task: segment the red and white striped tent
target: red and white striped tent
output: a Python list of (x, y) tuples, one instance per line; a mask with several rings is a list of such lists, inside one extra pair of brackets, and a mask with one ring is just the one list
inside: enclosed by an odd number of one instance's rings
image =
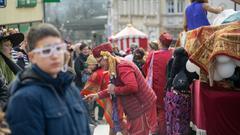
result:
[(121, 50), (126, 51), (128, 47), (129, 48), (132, 43), (134, 43), (141, 47), (145, 49), (147, 49), (148, 45), (148, 36), (144, 33), (140, 31), (135, 28), (130, 24), (128, 24), (128, 26), (121, 31), (119, 33), (114, 36), (109, 37), (109, 41), (113, 44), (118, 46), (117, 47)]

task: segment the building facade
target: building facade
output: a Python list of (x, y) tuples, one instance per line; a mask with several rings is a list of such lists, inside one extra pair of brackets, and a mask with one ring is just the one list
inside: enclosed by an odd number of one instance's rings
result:
[[(160, 33), (166, 31), (172, 34), (176, 40), (179, 34), (183, 29), (183, 21), (184, 13), (185, 9), (190, 2), (187, 0), (109, 0), (110, 6), (108, 16), (108, 25), (109, 35), (113, 35), (120, 31), (130, 23), (136, 28), (147, 34), (149, 37), (150, 41), (155, 40), (159, 37)], [(233, 2), (224, 0), (209, 0), (209, 4), (216, 6), (222, 6), (226, 9), (234, 8)], [(215, 17), (213, 14), (209, 14), (209, 18), (211, 21)]]
[(46, 4), (46, 9), (45, 9), (48, 14), (46, 14), (46, 22), (54, 24), (57, 28), (59, 28), (62, 33), (63, 37), (67, 40), (69, 40), (75, 43), (85, 41), (83, 42), (88, 42), (92, 41), (92, 45), (94, 46), (99, 44), (105, 41), (106, 37), (105, 36), (105, 29), (107, 22), (108, 11), (107, 0), (62, 0), (62, 1), (58, 3), (54, 3)]
[(6, 6), (0, 8), (0, 25), (4, 25), (8, 28), (18, 28), (20, 32), (26, 33), (31, 26), (36, 25), (37, 25), (42, 22), (44, 17), (43, 12), (43, 0), (4, 0), (8, 2), (6, 2)]
[(161, 5), (159, 0), (111, 0), (111, 6), (110, 10), (111, 12), (109, 14), (110, 18), (108, 23), (111, 30), (111, 34), (115, 34), (127, 26), (127, 24), (131, 23), (134, 27), (147, 34), (148, 34), (150, 39), (155, 39), (159, 36), (160, 28), (160, 18), (161, 14), (159, 14), (160, 10), (160, 5)]

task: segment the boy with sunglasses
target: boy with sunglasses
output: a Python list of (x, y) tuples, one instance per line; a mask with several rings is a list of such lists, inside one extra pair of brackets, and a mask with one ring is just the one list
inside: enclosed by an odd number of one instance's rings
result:
[(29, 56), (32, 66), (18, 75), (11, 88), (11, 95), (6, 114), (7, 121), (11, 129), (12, 135), (84, 135), (90, 135), (90, 132), (87, 117), (86, 110), (77, 89), (73, 83), (73, 75), (63, 72), (64, 67), (64, 60), (66, 57), (67, 52), (66, 48), (66, 44), (62, 43), (61, 37), (59, 31), (54, 26), (47, 24), (43, 24), (30, 30), (27, 37)]

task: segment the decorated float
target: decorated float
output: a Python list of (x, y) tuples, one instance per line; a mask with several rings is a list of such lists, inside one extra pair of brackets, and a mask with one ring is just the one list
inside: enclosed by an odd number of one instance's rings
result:
[(189, 58), (186, 64), (186, 68), (188, 72), (199, 74), (199, 80), (195, 80), (191, 88), (191, 127), (195, 130), (197, 134), (217, 135), (240, 134), (240, 127), (239, 123), (240, 119), (239, 115), (240, 113), (240, 109), (237, 109), (237, 106), (240, 106), (240, 39), (240, 25), (239, 12), (232, 13), (227, 17), (225, 16), (224, 20), (220, 19), (221, 23), (216, 25), (202, 27), (185, 33), (181, 33), (176, 46), (183, 46), (188, 54)]

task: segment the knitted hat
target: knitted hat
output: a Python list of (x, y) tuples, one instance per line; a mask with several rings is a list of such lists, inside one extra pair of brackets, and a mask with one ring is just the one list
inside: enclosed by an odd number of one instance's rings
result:
[(161, 34), (159, 38), (159, 41), (165, 46), (170, 46), (171, 42), (172, 44), (173, 39), (172, 35), (168, 33), (165, 32)]
[(85, 63), (89, 65), (90, 64), (98, 64), (97, 60), (95, 59), (93, 55), (89, 55)]

